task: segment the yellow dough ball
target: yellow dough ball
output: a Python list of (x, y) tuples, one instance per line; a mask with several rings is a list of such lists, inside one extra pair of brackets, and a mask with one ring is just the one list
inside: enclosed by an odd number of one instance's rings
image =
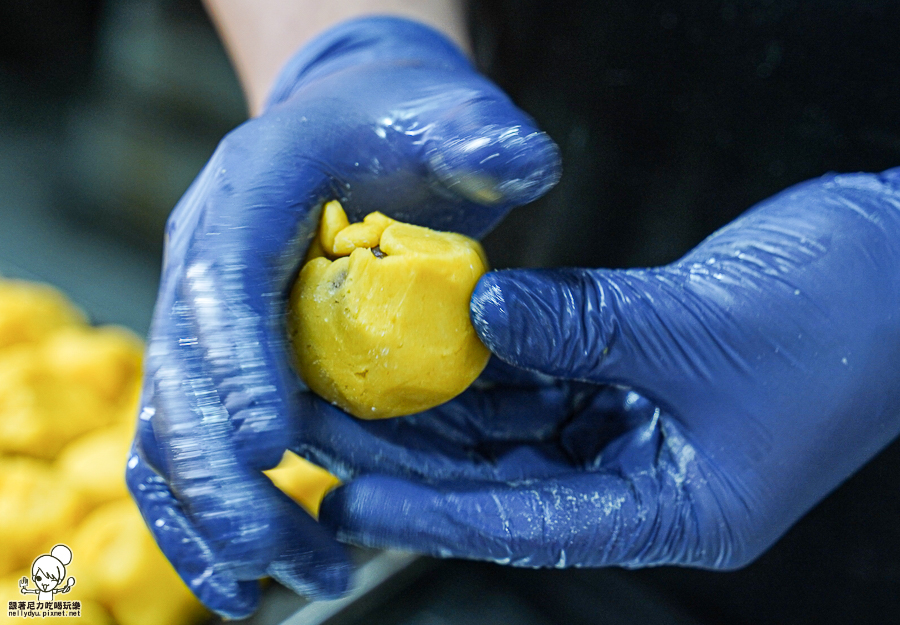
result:
[(128, 422), (94, 430), (76, 439), (64, 447), (54, 462), (57, 472), (88, 502), (95, 506), (116, 499), (128, 498), (123, 469), (134, 432), (134, 426)]
[(69, 545), (79, 561), (78, 591), (84, 596), (94, 598), (105, 606), (120, 625), (155, 625), (163, 623), (193, 623), (206, 620), (208, 614), (181, 579), (160, 551), (146, 527), (134, 503), (129, 500), (121, 500), (105, 504), (95, 509), (79, 526)]
[(24, 566), (57, 542), (65, 540), (66, 536), (85, 514), (86, 506), (77, 490), (69, 484), (46, 462), (30, 458), (4, 456), (0, 455), (0, 548), (0, 574), (4, 574), (16, 568)]
[(437, 406), (464, 391), (485, 368), (490, 353), (477, 337), (469, 318), (469, 300), (479, 278), (488, 268), (484, 252), (477, 241), (456, 233), (441, 232), (395, 221), (378, 212), (368, 215), (362, 223), (349, 224), (339, 203), (331, 202), (324, 207), (319, 234), (291, 294), (288, 327), (300, 373), (312, 391), (357, 417), (370, 419), (394, 417), (416, 413)]
[(131, 333), (115, 328), (99, 328), (71, 326), (52, 332), (42, 342), (17, 344), (0, 350), (0, 453), (16, 453), (49, 459), (55, 457), (65, 444), (77, 437), (95, 429), (126, 420), (132, 421), (136, 410), (135, 399), (140, 383), (141, 344)]
[(140, 385), (143, 345), (138, 336), (126, 329), (114, 326), (98, 327), (85, 326), (65, 328), (48, 336), (43, 346), (44, 365), (57, 376), (89, 389), (106, 403), (111, 405), (124, 402), (130, 403), (133, 396), (132, 390)]
[(51, 286), (19, 280), (0, 279), (0, 349), (16, 344), (33, 343), (41, 341), (50, 333), (67, 326), (85, 324), (86, 320), (85, 314), (68, 301), (65, 296)]

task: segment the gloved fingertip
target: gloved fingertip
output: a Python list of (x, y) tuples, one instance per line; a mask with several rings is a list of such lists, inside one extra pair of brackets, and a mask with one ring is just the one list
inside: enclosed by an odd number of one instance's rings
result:
[(879, 178), (886, 183), (889, 184), (896, 189), (896, 188), (900, 187), (900, 167), (895, 167), (884, 171), (879, 174)]
[[(263, 471), (274, 468), (282, 461), (287, 445), (286, 441), (293, 440), (298, 436), (291, 431), (296, 428), (289, 422), (284, 429), (281, 436), (276, 436), (271, 432), (255, 431), (251, 425), (238, 430), (234, 437), (234, 442), (243, 463), (252, 470)], [(253, 436), (255, 432), (257, 439), (254, 443)]]
[(258, 581), (250, 581), (232, 582), (226, 584), (213, 582), (209, 579), (203, 588), (190, 588), (205, 606), (226, 620), (235, 620), (247, 618), (255, 612), (259, 604), (261, 594)]
[(556, 323), (547, 307), (534, 295), (535, 279), (525, 272), (513, 271), (499, 271), (486, 274), (478, 282), (471, 298), (470, 314), (473, 325), (483, 343), (495, 354), (508, 363), (527, 368), (534, 363), (534, 352), (543, 351), (545, 345), (553, 340), (550, 334)]
[(529, 126), (521, 125), (506, 126), (494, 125), (451, 134), (431, 149), (428, 156), (429, 166), (441, 182), (452, 192), (470, 201), (487, 206), (507, 205), (511, 206), (529, 203), (542, 196), (557, 183), (561, 175), (561, 163), (558, 148), (548, 135)]
[(349, 591), (352, 568), (345, 554), (340, 557), (329, 557), (328, 554), (317, 553), (295, 558), (287, 558), (271, 563), (267, 570), (268, 574), (280, 583), (300, 595), (312, 600), (328, 600), (340, 598)]
[(340, 541), (375, 547), (381, 546), (372, 542), (370, 534), (364, 528), (369, 525), (368, 519), (373, 515), (378, 516), (381, 505), (374, 499), (369, 506), (365, 502), (371, 499), (372, 490), (366, 485), (371, 479), (364, 476), (342, 485), (330, 491), (320, 504), (318, 520), (320, 524), (332, 531)]
[(315, 572), (315, 577), (317, 581), (316, 593), (312, 598), (325, 599), (336, 599), (342, 597), (350, 590), (351, 582), (352, 567), (346, 562), (332, 565), (321, 569)]
[(298, 594), (314, 600), (339, 598), (349, 590), (352, 566), (345, 547), (336, 541), (332, 535), (305, 512), (291, 503), (288, 515), (284, 518), (283, 539), (279, 541), (281, 552), (266, 566), (266, 573)]
[[(340, 525), (339, 520), (341, 516), (340, 512), (344, 507), (346, 500), (347, 483), (329, 491), (321, 501), (318, 512), (318, 522), (333, 532), (337, 533)], [(339, 540), (342, 537), (338, 536)]]
[(436, 516), (443, 519), (440, 512), (435, 512), (444, 502), (443, 495), (426, 486), (394, 477), (380, 474), (368, 474), (357, 478), (331, 491), (324, 499), (319, 510), (319, 522), (334, 532), (338, 540), (371, 548), (396, 548), (427, 553), (431, 551), (429, 528), (434, 528)]
[(132, 454), (140, 452), (143, 456), (144, 461), (155, 471), (160, 474), (164, 474), (165, 466), (160, 446), (152, 426), (152, 418), (156, 412), (152, 407), (146, 406), (142, 408), (138, 418), (133, 445)]
[(586, 379), (595, 374), (605, 354), (612, 333), (611, 326), (603, 314), (602, 295), (588, 270), (507, 270), (485, 274), (476, 286), (471, 299), (470, 314), (473, 325), (483, 343), (496, 355), (512, 365), (560, 378)]

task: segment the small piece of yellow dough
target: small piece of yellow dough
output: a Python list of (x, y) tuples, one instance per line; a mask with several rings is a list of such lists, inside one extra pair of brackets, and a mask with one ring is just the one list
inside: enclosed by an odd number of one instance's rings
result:
[(341, 206), (337, 201), (332, 201), (325, 204), (320, 222), (320, 226), (318, 239), (322, 249), (331, 254), (333, 251), (336, 235), (348, 226), (349, 222), (345, 212)]
[(373, 248), (377, 246), (384, 231), (388, 226), (398, 222), (378, 212), (368, 214), (362, 223), (355, 223), (347, 226), (334, 235), (334, 243), (328, 254), (331, 258), (350, 255), (355, 248)]
[(364, 223), (354, 223), (339, 232), (335, 235), (334, 244), (332, 250), (333, 256), (348, 256), (355, 248), (372, 248), (379, 244), (381, 233), (375, 226)]
[(319, 507), (324, 496), (332, 489), (340, 484), (340, 480), (324, 469), (304, 459), (290, 451), (286, 451), (279, 465), (265, 473), (277, 487), (308, 511), (312, 516), (317, 516)]
[[(302, 268), (291, 295), (288, 327), (300, 374), (314, 392), (355, 416), (367, 419), (395, 417), (420, 412), (445, 402), (465, 390), (486, 366), (490, 353), (479, 340), (469, 318), (469, 302), (476, 283), (488, 266), (480, 243), (457, 233), (440, 232), (396, 221), (378, 213), (369, 215), (363, 223), (346, 226), (347, 236), (334, 225), (347, 222), (340, 205), (331, 201), (325, 208), (319, 235), (325, 252), (334, 251), (344, 238), (353, 245), (347, 255), (332, 259), (315, 257)], [(381, 229), (377, 241), (369, 235)], [(379, 257), (371, 248), (379, 247)]]
[(376, 211), (369, 214), (364, 217), (363, 223), (373, 227), (378, 230), (379, 237), (388, 226), (394, 223), (398, 223), (393, 219), (381, 213)]

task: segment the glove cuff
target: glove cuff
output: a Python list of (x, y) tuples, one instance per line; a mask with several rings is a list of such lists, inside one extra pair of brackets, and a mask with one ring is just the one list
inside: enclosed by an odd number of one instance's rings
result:
[(372, 16), (345, 21), (315, 37), (290, 58), (279, 73), (264, 106), (265, 111), (289, 99), (297, 89), (321, 77), (332, 74), (345, 68), (373, 62), (388, 61), (402, 62), (417, 65), (474, 71), (473, 66), (463, 52), (442, 33), (421, 23), (403, 18), (387, 16)]

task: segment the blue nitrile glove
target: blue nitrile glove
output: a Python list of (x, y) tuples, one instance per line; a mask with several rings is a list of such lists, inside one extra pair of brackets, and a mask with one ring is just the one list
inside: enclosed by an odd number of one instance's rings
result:
[(258, 601), (257, 579), (267, 575), (310, 597), (335, 597), (346, 590), (350, 571), (347, 556), (333, 536), (276, 489), (259, 471), (275, 466), (320, 401), (305, 391), (290, 365), (284, 324), (287, 296), (326, 200), (339, 198), (352, 219), (376, 210), (406, 221), (481, 236), (509, 210), (542, 194), (559, 178), (559, 159), (555, 146), (497, 87), (476, 73), (466, 58), (440, 34), (419, 24), (394, 18), (370, 18), (343, 23), (306, 46), (283, 68), (264, 113), (227, 135), (168, 221), (163, 276), (146, 354), (144, 387), (136, 441), (128, 464), (127, 483), (159, 545), (189, 586), (208, 607), (232, 619), (252, 613)]
[(494, 560), (529, 566), (576, 566), (676, 564), (721, 569), (743, 566), (763, 552), (795, 521), (900, 433), (900, 168), (877, 175), (832, 175), (795, 186), (763, 203), (710, 237), (680, 261), (656, 269), (507, 271), (485, 275), (473, 294), (472, 317), (480, 336), (496, 355), (514, 365), (575, 383), (505, 383), (488, 390), (473, 390), (437, 410), (394, 422), (348, 425), (332, 411), (324, 411), (316, 437), (321, 458), (343, 460), (345, 474), (359, 477), (325, 497), (319, 518), (342, 538), (368, 545), (398, 547), (431, 554)]

